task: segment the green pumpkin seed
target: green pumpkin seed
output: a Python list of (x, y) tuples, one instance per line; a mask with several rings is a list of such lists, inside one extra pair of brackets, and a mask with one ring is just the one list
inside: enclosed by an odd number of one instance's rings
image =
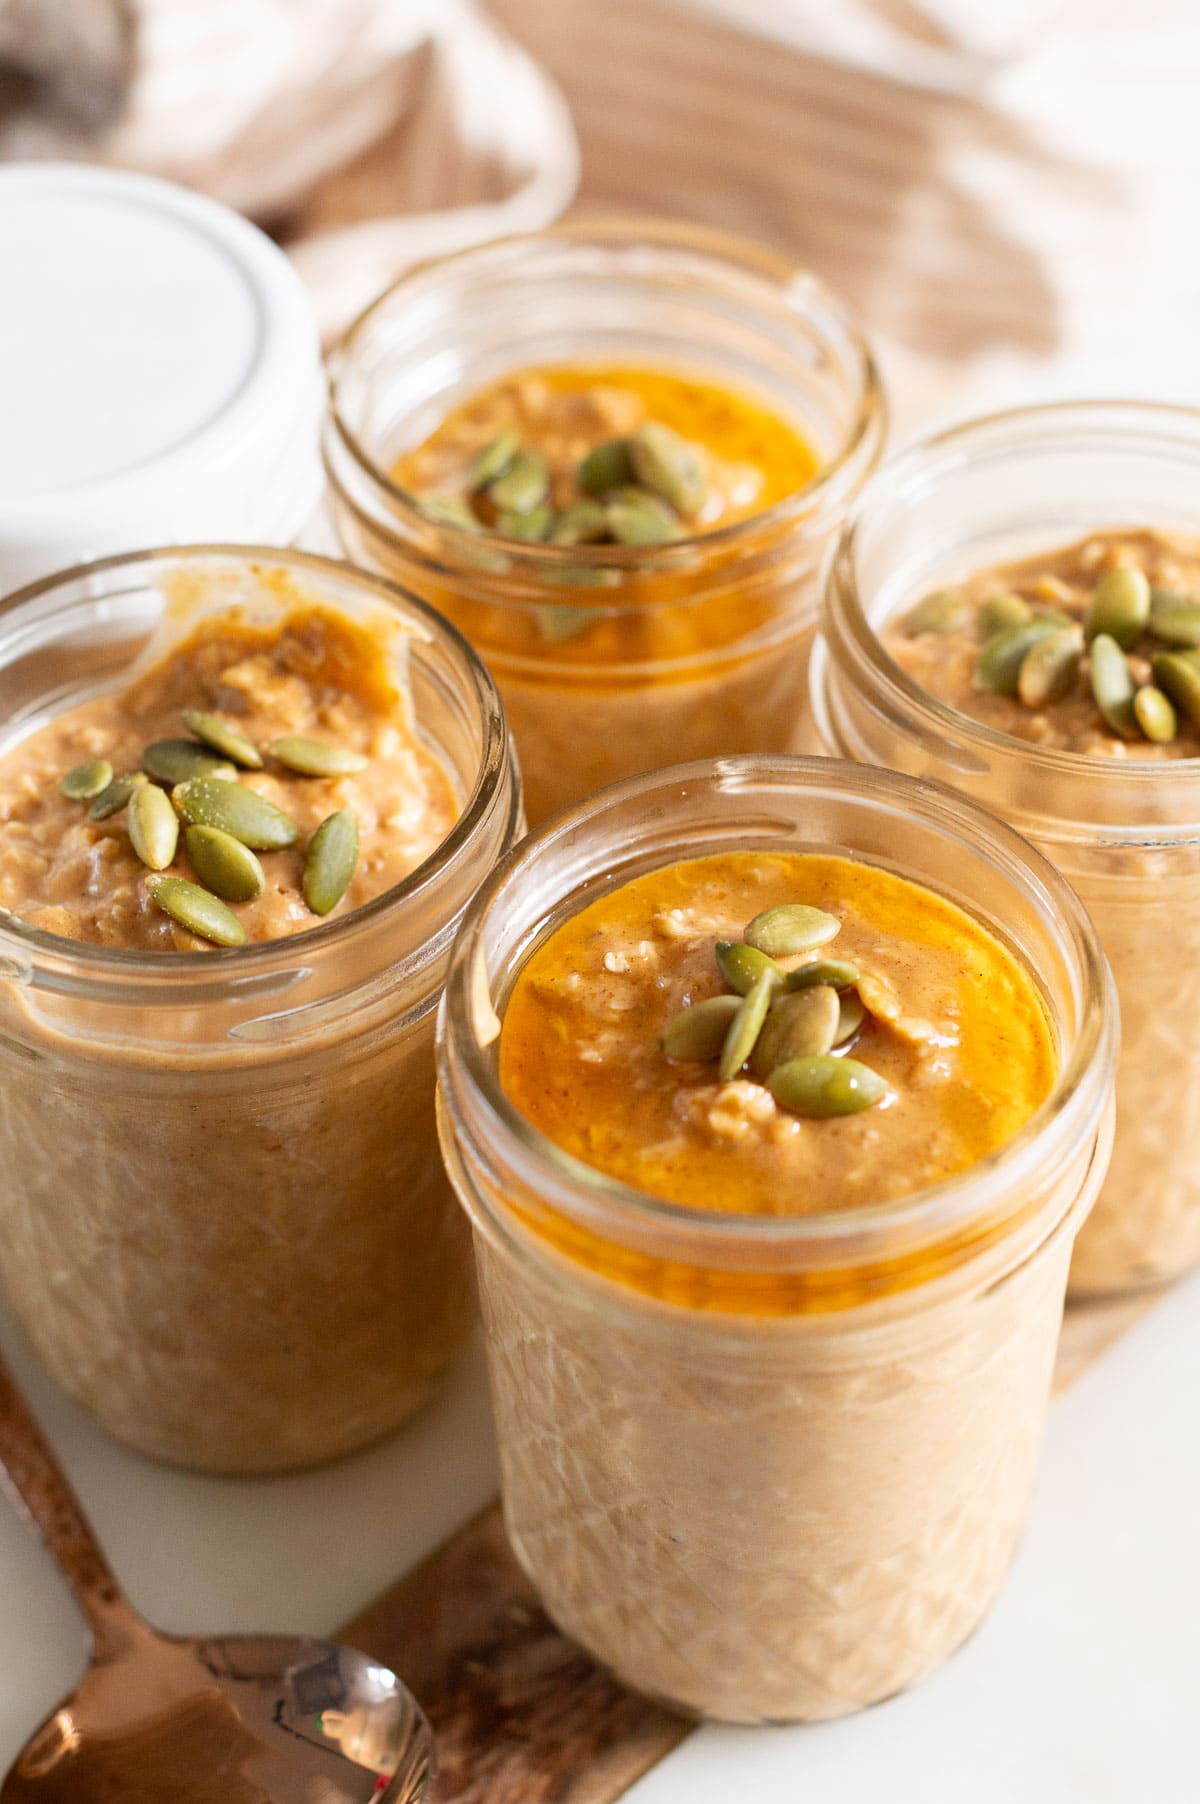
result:
[(606, 512), (607, 521), (613, 537), (618, 543), (628, 545), (651, 545), (673, 542), (681, 536), (679, 525), (665, 505), (654, 497), (636, 490), (626, 490), (607, 504)]
[(153, 871), (161, 871), (170, 865), (175, 857), (179, 834), (179, 821), (171, 802), (164, 791), (149, 782), (135, 789), (128, 804), (128, 830), (131, 843), (140, 860)]
[(455, 549), (462, 565), (491, 575), (508, 573), (512, 568), (512, 561), (508, 553), (501, 549), (502, 541), (491, 538), (472, 539), (465, 534), (461, 542)]
[(262, 893), (265, 883), (262, 867), (255, 853), (221, 829), (208, 826), (189, 826), (186, 832), (186, 850), (198, 877), (205, 888), (227, 902), (245, 903), (254, 900)]
[(563, 509), (555, 522), (550, 537), (553, 544), (572, 546), (601, 541), (609, 536), (608, 512), (598, 500), (584, 499)]
[(1103, 574), (1093, 591), (1084, 618), (1085, 635), (1089, 641), (1103, 635), (1113, 639), (1122, 650), (1128, 650), (1137, 642), (1148, 622), (1151, 607), (1150, 586), (1144, 572), (1138, 569), (1112, 569)]
[(263, 760), (256, 746), (237, 726), (213, 714), (190, 710), (184, 712), (183, 719), (190, 732), (213, 752), (243, 768), (258, 769), (262, 767)]
[(1080, 625), (1075, 616), (1058, 607), (1047, 605), (1035, 605), (1033, 609), (1033, 617), (1051, 624), (1057, 627), (1070, 627)]
[(481, 523), (467, 502), (459, 497), (451, 496), (430, 496), (420, 500), (418, 504), (422, 516), (431, 524), (441, 527), (448, 527), (475, 534), (481, 533), (483, 529)]
[(1049, 622), (1032, 618), (1021, 624), (1016, 624), (1002, 629), (987, 640), (980, 652), (973, 677), (973, 686), (998, 694), (1016, 697), (1018, 693), (1020, 670), (1027, 655), (1041, 639), (1058, 630)]
[(835, 917), (822, 910), (803, 904), (780, 905), (762, 912), (751, 921), (745, 930), (744, 939), (747, 944), (774, 958), (800, 954), (826, 944), (840, 932), (841, 924)]
[(1124, 652), (1111, 635), (1102, 632), (1092, 639), (1090, 650), (1090, 671), (1093, 694), (1102, 716), (1111, 729), (1124, 739), (1132, 739), (1140, 736), (1133, 705), (1135, 686)]
[(1200, 605), (1200, 594), (1153, 585), (1150, 590), (1151, 616), (1159, 612), (1172, 612)]
[(538, 610), (539, 623), (544, 637), (552, 643), (564, 643), (580, 635), (596, 620), (602, 617), (600, 610), (579, 606), (564, 605), (546, 606)]
[(776, 988), (784, 984), (784, 975), (774, 961), (761, 951), (745, 943), (718, 941), (716, 945), (716, 960), (718, 968), (727, 983), (740, 995), (745, 996), (760, 976), (766, 974)]
[(741, 1004), (739, 997), (721, 994), (691, 1005), (673, 1018), (659, 1038), (659, 1047), (669, 1059), (684, 1062), (711, 1062), (719, 1057), (734, 1018), (740, 1012)]
[(632, 441), (627, 436), (600, 443), (587, 453), (578, 466), (577, 479), (581, 488), (589, 495), (597, 496), (634, 483), (636, 478), (632, 454)]
[(495, 530), (501, 536), (527, 542), (542, 542), (549, 537), (555, 519), (554, 510), (545, 502), (523, 513), (505, 509), (497, 514)]
[(1152, 685), (1145, 685), (1136, 691), (1133, 704), (1135, 717), (1144, 736), (1151, 742), (1164, 744), (1172, 742), (1177, 737), (1178, 721), (1176, 711), (1170, 700), (1162, 690)]
[(518, 453), (513, 459), (505, 473), (489, 485), (488, 494), (498, 511), (505, 512), (527, 513), (541, 505), (548, 496), (550, 484), (549, 468), (545, 459), (540, 453), (526, 450)]
[(155, 904), (179, 924), (200, 937), (222, 946), (235, 947), (245, 943), (247, 936), (245, 926), (225, 903), (199, 886), (182, 878), (153, 875), (146, 879), (147, 890)]
[(1051, 631), (1038, 640), (1027, 653), (1021, 664), (1018, 677), (1018, 696), (1025, 706), (1036, 709), (1061, 699), (1069, 692), (1078, 677), (1083, 643), (1082, 629), (1076, 623)]
[(792, 1113), (806, 1118), (827, 1118), (852, 1114), (877, 1104), (887, 1095), (887, 1083), (872, 1069), (851, 1058), (827, 1055), (796, 1059), (777, 1067), (768, 1080), (770, 1091), (777, 1104)]
[(486, 487), (508, 470), (520, 449), (520, 433), (515, 429), (507, 429), (495, 437), (478, 452), (468, 467), (465, 478), (465, 485), (469, 493)]
[(764, 972), (755, 981), (750, 990), (742, 1000), (728, 1030), (721, 1052), (718, 1070), (719, 1079), (723, 1084), (736, 1078), (752, 1053), (766, 1018), (776, 986), (769, 972)]
[(786, 979), (787, 988), (792, 991), (806, 988), (813, 985), (828, 985), (837, 990), (847, 989), (857, 982), (860, 974), (857, 966), (848, 960), (818, 959), (789, 972)]
[(73, 800), (89, 800), (100, 795), (113, 781), (113, 767), (107, 760), (95, 759), (81, 763), (66, 773), (61, 780), (59, 787), (64, 797)]
[(612, 588), (619, 585), (621, 578), (617, 570), (598, 566), (572, 563), (555, 564), (547, 563), (535, 572), (539, 580), (557, 586), (593, 588)]
[(840, 998), (839, 1018), (834, 1040), (834, 1047), (843, 1046), (857, 1034), (865, 1019), (867, 1011), (861, 997), (852, 990)]
[(984, 602), (979, 612), (977, 623), (978, 632), (983, 639), (987, 640), (1012, 627), (1028, 623), (1033, 617), (1033, 610), (1023, 598), (1013, 593), (1005, 592), (993, 595)]
[(89, 810), (89, 818), (97, 822), (109, 819), (126, 807), (135, 789), (150, 782), (145, 773), (139, 771), (116, 777), (96, 796)]
[(1168, 645), (1186, 648), (1200, 648), (1200, 604), (1180, 605), (1172, 609), (1162, 608), (1151, 613), (1147, 629), (1154, 638)]
[(1186, 653), (1175, 651), (1154, 654), (1151, 665), (1154, 683), (1194, 726), (1200, 727), (1200, 668)]
[(694, 516), (703, 505), (709, 489), (704, 462), (694, 446), (671, 428), (659, 422), (648, 422), (638, 429), (632, 441), (631, 456), (636, 478), (643, 486), (664, 499), (678, 512), (686, 516)]
[(275, 760), (296, 774), (318, 777), (328, 777), (358, 773), (368, 767), (369, 761), (364, 755), (348, 747), (296, 735), (285, 735), (271, 741), (266, 749)]
[(193, 739), (168, 738), (150, 743), (143, 751), (140, 763), (142, 771), (155, 780), (172, 786), (199, 777), (234, 777), (237, 773), (228, 758), (220, 757)]
[(927, 634), (943, 635), (955, 630), (963, 624), (965, 617), (965, 601), (959, 592), (952, 590), (940, 590), (927, 595), (905, 614), (901, 623), (905, 636), (912, 638)]
[(192, 779), (176, 787), (171, 799), (188, 825), (214, 826), (228, 833), (244, 845), (256, 850), (280, 849), (294, 844), (300, 832), (291, 818), (273, 803), (250, 788), (232, 781), (204, 777)]
[(303, 876), (304, 897), (311, 911), (321, 916), (328, 914), (342, 898), (353, 876), (358, 857), (359, 839), (357, 820), (350, 809), (342, 809), (328, 816), (318, 827), (309, 844)]
[(751, 1071), (764, 1082), (778, 1066), (796, 1059), (827, 1054), (835, 1043), (840, 1013), (839, 999), (836, 991), (830, 986), (816, 986), (780, 997), (770, 1008), (750, 1058)]

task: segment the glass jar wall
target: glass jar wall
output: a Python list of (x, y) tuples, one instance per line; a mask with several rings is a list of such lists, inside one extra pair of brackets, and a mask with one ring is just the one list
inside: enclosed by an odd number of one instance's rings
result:
[(887, 654), (880, 631), (919, 595), (980, 571), (1108, 529), (1154, 528), (1195, 534), (1200, 526), (1200, 413), (1166, 406), (1097, 403), (1031, 408), (976, 421), (911, 449), (884, 467), (847, 527), (829, 572), (822, 644), (813, 663), (814, 707), (826, 749), (836, 755), (946, 781), (985, 804), (1031, 839), (1069, 879), (1091, 913), (1116, 978), (1122, 1017), (1116, 1144), (1106, 1186), (1078, 1241), (1070, 1282), (1073, 1295), (1109, 1294), (1162, 1283), (1200, 1260), (1200, 1177), (1190, 1151), (1190, 1127), (1200, 1106), (1200, 816), (1200, 760), (1077, 755), (998, 733), (922, 691)]
[[(942, 788), (820, 760), (737, 759), (689, 766), (621, 784), (528, 840), (479, 892), (456, 943), (439, 1036), (441, 1135), (451, 1177), (474, 1225), (510, 1538), (558, 1626), (632, 1686), (695, 1714), (745, 1722), (835, 1717), (887, 1696), (931, 1670), (971, 1632), (997, 1592), (1025, 1518), (1046, 1407), (1070, 1249), (1108, 1159), (1116, 1023), (1109, 977), (1086, 917), (1064, 882), (1010, 831)], [(804, 1216), (722, 1215), (666, 1203), (597, 1173), (540, 1136), (511, 1105), (497, 1078), (498, 1029), (516, 973), (537, 944), (583, 905), (640, 873), (702, 852), (829, 850), (886, 866), (951, 897), (1005, 939), (1041, 985), (1058, 1044), (1061, 1070), (1051, 1097), (1009, 1144), (960, 1176), (891, 1205)]]
[(520, 802), (498, 698), (487, 674), (456, 633), (420, 602), (346, 566), (294, 553), (204, 547), (139, 554), (84, 567), (15, 595), (0, 610), (0, 704), (10, 744), (82, 699), (122, 687), (148, 656), (202, 617), (233, 608), (267, 625), (300, 600), (389, 631), (398, 686), (409, 686), (419, 732), (450, 774), (462, 812), (438, 850), (393, 889), (302, 934), (228, 950), (149, 952), (75, 941), (6, 915), (0, 922), (0, 1234), (3, 1281), (26, 1332), (52, 1374), (117, 1437), (156, 1457), (221, 1470), (266, 1470), (326, 1459), (382, 1435), (421, 1403), (474, 1319), (467, 1238), (436, 1154), (432, 1031), (453, 929), (475, 887), (520, 832)]
[[(533, 822), (618, 778), (692, 756), (795, 749), (807, 743), (806, 665), (817, 611), (816, 572), (822, 552), (879, 456), (885, 428), (884, 402), (870, 352), (846, 310), (810, 275), (755, 247), (686, 226), (619, 222), (580, 224), (484, 247), (418, 270), (386, 293), (354, 326), (333, 355), (325, 455), (337, 528), (349, 555), (423, 595), (458, 624), (497, 678), (522, 766), (528, 813)], [(429, 519), (391, 474), (399, 457), (431, 432), (454, 406), (507, 373), (532, 364), (635, 366), (682, 371), (757, 397), (797, 428), (817, 456), (818, 472), (778, 504), (742, 521), (667, 545), (570, 547), (486, 539)]]

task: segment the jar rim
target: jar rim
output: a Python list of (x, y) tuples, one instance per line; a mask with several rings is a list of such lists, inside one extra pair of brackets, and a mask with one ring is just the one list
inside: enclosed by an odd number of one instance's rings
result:
[[(483, 747), (472, 790), (449, 832), (420, 864), (397, 884), (347, 914), (293, 934), (232, 948), (214, 947), (204, 951), (144, 950), (78, 941), (37, 928), (0, 910), (0, 974), (28, 975), (39, 960), (72, 966), (71, 988), (84, 988), (91, 981), (169, 976), (172, 980), (209, 979), (213, 990), (266, 974), (277, 964), (336, 948), (418, 898), (438, 871), (460, 862), (495, 807), (509, 763), (507, 731), (502, 704), (491, 674), (464, 636), (432, 606), (389, 580), (342, 560), (291, 548), (214, 542), (152, 547), (80, 563), (33, 582), (0, 599), (0, 637), (16, 612), (78, 583), (124, 569), (135, 571), (155, 565), (224, 560), (248, 565), (267, 564), (353, 586), (385, 603), (390, 609), (417, 622), (424, 639), (447, 647), (470, 684), (483, 722)], [(206, 985), (188, 995), (202, 997)], [(520, 807), (515, 794), (509, 812)]]
[[(629, 1246), (645, 1229), (678, 1247), (702, 1245), (718, 1262), (755, 1269), (789, 1255), (817, 1264), (882, 1239), (927, 1248), (951, 1241), (956, 1231), (996, 1217), (995, 1202), (1014, 1188), (1014, 1165), (1036, 1173), (1103, 1120), (1116, 1058), (1116, 1013), (1112, 980), (1092, 923), (1070, 885), (1036, 848), (992, 814), (946, 785), (830, 758), (754, 756), (689, 763), (615, 783), (529, 835), (501, 861), (476, 892), (463, 916), (447, 975), (438, 1040), (439, 1070), (443, 1089), (454, 1110), (454, 1064), (460, 1057), (472, 1091), (508, 1154), (535, 1171), (550, 1208), (616, 1245)], [(925, 822), (947, 836), (983, 846), (1039, 905), (1070, 954), (1082, 999), (1077, 1032), (1049, 1095), (1013, 1138), (962, 1172), (893, 1203), (794, 1216), (711, 1214), (664, 1199), (602, 1173), (560, 1148), (526, 1120), (504, 1093), (487, 1050), (497, 1036), (484, 1040), (474, 1028), (481, 995), (492, 1008), (482, 948), (487, 916), (525, 867), (554, 843), (650, 789), (709, 782), (744, 794), (757, 778), (764, 784), (781, 779), (802, 790), (829, 789)], [(1010, 1224), (1013, 1210), (997, 1212)]]
[[(1122, 785), (1147, 797), (1161, 792), (1164, 782), (1175, 781), (1195, 792), (1200, 812), (1200, 757), (1165, 760), (1116, 758), (1050, 747), (1015, 737), (966, 714), (924, 689), (891, 657), (867, 615), (857, 579), (856, 557), (859, 541), (887, 484), (896, 492), (919, 479), (926, 490), (943, 473), (956, 472), (982, 443), (1028, 428), (1092, 436), (1099, 428), (1166, 445), (1174, 437), (1200, 455), (1200, 409), (1169, 402), (1094, 399), (1045, 402), (977, 415), (922, 438), (886, 460), (857, 500), (829, 553), (823, 584), (821, 639), (814, 651), (811, 691), (825, 744), (837, 744), (827, 704), (829, 664), (844, 652), (872, 679), (873, 693), (943, 746), (984, 753), (1001, 764), (1018, 763), (1046, 777), (1094, 780), (1101, 792)], [(1165, 429), (1173, 423), (1183, 430), (1172, 436)]]
[[(333, 348), (327, 362), (328, 423), (358, 472), (385, 501), (402, 528), (430, 531), (418, 501), (373, 458), (339, 405), (340, 385), (361, 340), (387, 305), (435, 275), (490, 265), (503, 256), (557, 243), (614, 246), (635, 242), (698, 253), (771, 282), (789, 305), (794, 294), (813, 319), (823, 318), (843, 336), (856, 374), (858, 392), (853, 420), (837, 450), (801, 488), (745, 518), (708, 531), (688, 533), (664, 546), (588, 545), (588, 563), (621, 573), (664, 567), (699, 549), (707, 552), (740, 547), (756, 534), (789, 527), (819, 511), (863, 456), (872, 468), (886, 435), (887, 397), (869, 341), (848, 306), (811, 271), (741, 235), (653, 216), (620, 215), (592, 220), (564, 220), (537, 232), (511, 235), (415, 264), (374, 299), (348, 326)], [(579, 563), (579, 548), (515, 540), (488, 532), (482, 542), (498, 547), (520, 568), (551, 571)], [(480, 546), (480, 535), (441, 521), (436, 529), (447, 546), (461, 549)], [(326, 471), (335, 488), (342, 487), (326, 453)], [(606, 608), (602, 594), (588, 604)]]

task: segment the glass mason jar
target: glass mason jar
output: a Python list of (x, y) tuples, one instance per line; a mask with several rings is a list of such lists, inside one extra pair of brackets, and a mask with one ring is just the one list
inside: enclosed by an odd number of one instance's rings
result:
[[(869, 350), (845, 308), (810, 275), (752, 245), (680, 224), (586, 222), (485, 246), (419, 269), (388, 290), (353, 326), (333, 355), (325, 452), (333, 515), (348, 555), (423, 595), (457, 624), (497, 676), (521, 765), (528, 815), (533, 822), (621, 777), (701, 755), (797, 749), (807, 739), (807, 661), (818, 609), (816, 574), (822, 552), (880, 455), (885, 428), (884, 398)], [(663, 547), (587, 546), (584, 571), (578, 548), (487, 539), (430, 521), (389, 475), (401, 453), (424, 439), (455, 404), (516, 368), (549, 362), (674, 367), (759, 395), (802, 430), (820, 461), (817, 475), (786, 500), (744, 521)]]
[[(1089, 922), (1066, 884), (1010, 830), (943, 788), (824, 760), (748, 758), (696, 764), (621, 784), (528, 839), (478, 892), (455, 945), (439, 1029), (439, 1123), (450, 1176), (474, 1225), (509, 1534), (516, 1553), (559, 1627), (632, 1686), (693, 1714), (742, 1722), (830, 1718), (886, 1697), (931, 1670), (972, 1631), (996, 1594), (1026, 1516), (1057, 1342), (1070, 1247), (1107, 1161), (1116, 1024), (1109, 977)], [(837, 850), (899, 871), (955, 899), (1002, 936), (1038, 979), (1059, 1045), (1061, 1069), (1052, 1095), (1010, 1144), (963, 1174), (887, 1207), (791, 1217), (710, 1215), (654, 1199), (578, 1163), (528, 1126), (497, 1083), (496, 1038), (514, 973), (542, 937), (601, 891), (670, 861), (732, 849)]]
[(814, 708), (827, 750), (858, 761), (940, 778), (987, 805), (1038, 845), (1071, 882), (1092, 915), (1116, 979), (1122, 1019), (1115, 1150), (1104, 1190), (1076, 1245), (1071, 1294), (1103, 1295), (1162, 1283), (1200, 1260), (1200, 1172), (1191, 1152), (1191, 1132), (1200, 1108), (1200, 761), (1079, 756), (999, 734), (924, 693), (889, 657), (878, 636), (880, 626), (922, 591), (954, 582), (966, 573), (1068, 542), (1096, 529), (1141, 526), (1200, 532), (1200, 411), (1151, 405), (1081, 402), (1026, 409), (975, 421), (910, 449), (885, 467), (849, 524), (828, 573), (823, 645), (813, 665)]
[(90, 695), (124, 684), (137, 660), (207, 614), (237, 604), (267, 624), (300, 599), (395, 628), (420, 730), (458, 784), (463, 813), (442, 846), (403, 882), (355, 911), (292, 937), (221, 952), (142, 952), (72, 941), (0, 916), (0, 1239), (3, 1282), (29, 1338), (54, 1377), (119, 1439), (153, 1456), (210, 1469), (248, 1471), (291, 1467), (339, 1455), (387, 1432), (421, 1403), (474, 1318), (468, 1240), (439, 1162), (434, 1119), (434, 1020), (454, 928), (477, 884), (519, 834), (521, 807), (498, 698), (488, 675), (458, 634), (423, 604), (343, 564), (292, 552), (202, 546), (108, 559), (20, 591), (0, 608), (0, 710), (9, 740)]

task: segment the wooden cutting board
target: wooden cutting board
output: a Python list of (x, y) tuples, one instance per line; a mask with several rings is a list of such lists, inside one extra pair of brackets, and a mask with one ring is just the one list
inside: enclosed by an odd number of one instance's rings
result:
[[(693, 1727), (619, 1686), (554, 1629), (509, 1550), (497, 1504), (470, 1523), (338, 1635), (402, 1674), (429, 1714), (439, 1751), (435, 1804), (610, 1804), (683, 1740)], [(1065, 1387), (1155, 1301), (1151, 1296), (1069, 1311), (1057, 1363), (1056, 1389)]]

